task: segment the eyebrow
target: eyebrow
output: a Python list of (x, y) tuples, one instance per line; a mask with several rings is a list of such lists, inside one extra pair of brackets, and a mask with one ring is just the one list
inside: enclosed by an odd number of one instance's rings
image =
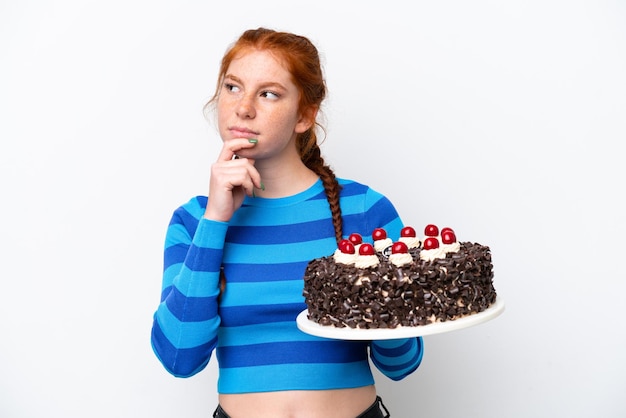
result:
[[(260, 87), (261, 89), (266, 88), (278, 88), (285, 91), (288, 89), (283, 85), (281, 83), (268, 81), (270, 82), (267, 82), (261, 83)], [(236, 76), (235, 76), (231, 74), (227, 74), (224, 76), (224, 80), (228, 80), (229, 79), (238, 83), (243, 84), (244, 84), (242, 80)]]

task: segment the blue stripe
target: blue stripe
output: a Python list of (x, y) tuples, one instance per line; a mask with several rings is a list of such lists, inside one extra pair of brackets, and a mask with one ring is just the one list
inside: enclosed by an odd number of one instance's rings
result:
[(153, 350), (166, 369), (173, 375), (179, 377), (186, 377), (194, 375), (206, 367), (211, 357), (211, 353), (215, 347), (218, 339), (215, 338), (202, 345), (196, 347), (184, 349), (178, 349), (171, 344), (162, 331), (158, 323), (155, 322), (152, 329), (152, 344)]
[(228, 346), (268, 343), (276, 341), (308, 341), (319, 340), (320, 338), (301, 332), (297, 327), (294, 321), (287, 321), (285, 322), (276, 322), (265, 324), (256, 324), (248, 326), (232, 327), (221, 327), (219, 331), (219, 345)]
[(202, 248), (191, 244), (185, 263), (188, 268), (194, 271), (207, 272), (219, 272), (220, 265), (213, 260), (220, 260), (222, 256), (222, 249)]
[(188, 245), (191, 241), (191, 236), (185, 226), (173, 218), (167, 230), (166, 236), (165, 247), (168, 248), (169, 246), (181, 244)]
[(360, 183), (348, 180), (340, 180), (340, 184), (342, 188), (340, 196), (345, 197), (358, 195), (361, 195), (368, 190), (367, 186)]
[[(373, 342), (372, 345), (376, 351), (378, 353), (386, 357), (392, 357), (402, 355), (407, 352), (412, 350), (416, 342), (416, 338), (411, 338), (404, 340), (392, 340), (381, 342)], [(391, 345), (397, 342), (401, 344)]]
[(239, 226), (244, 225), (269, 227), (323, 221), (332, 224), (329, 203), (325, 200), (311, 200), (299, 202), (297, 211), (293, 211), (293, 206), (283, 205), (277, 206), (272, 204), (272, 200), (258, 200), (243, 206), (236, 212), (230, 222), (230, 226)]
[(217, 346), (217, 355), (222, 369), (228, 368), (270, 365), (279, 364), (334, 363), (349, 363), (367, 360), (367, 352), (364, 348), (367, 342), (331, 340), (321, 340), (319, 341), (300, 341), (278, 342), (245, 346)]
[(172, 287), (173, 286), (169, 285), (164, 288), (161, 293), (161, 297), (160, 302), (164, 302), (168, 295), (170, 294)]
[(296, 317), (302, 310), (306, 309), (306, 305), (303, 301), (302, 303), (284, 304), (278, 304), (265, 306), (261, 305), (257, 306), (253, 305), (245, 306), (225, 307), (221, 306), (219, 310), (222, 321), (222, 326), (229, 327), (235, 327), (275, 322), (281, 322), (289, 320), (295, 321)]
[[(175, 286), (179, 291), (187, 297), (206, 297), (217, 296), (219, 279), (219, 272), (211, 272), (193, 271), (184, 266), (178, 270), (178, 274), (171, 278), (171, 285)], [(168, 276), (172, 273), (175, 273), (175, 267), (167, 270)], [(164, 275), (164, 283), (166, 278)], [(166, 279), (170, 282), (169, 278)]]
[[(321, 254), (328, 255), (336, 248), (336, 244), (333, 238), (323, 240), (309, 241), (305, 243), (282, 244), (272, 245), (255, 245), (233, 244), (227, 243), (227, 247), (224, 250), (223, 263), (245, 263), (262, 264), (275, 263), (273, 264), (307, 261), (317, 257)], [(329, 245), (331, 242), (333, 246), (333, 250), (329, 251)]]
[(248, 306), (252, 300), (261, 305), (276, 305), (300, 303), (304, 303), (303, 290), (303, 280), (278, 281), (273, 282), (271, 292), (268, 292), (268, 284), (263, 282), (257, 283), (252, 282), (244, 283), (227, 283), (226, 290), (222, 296), (221, 307)]
[[(371, 353), (372, 361), (381, 372), (393, 380), (400, 380), (407, 376), (418, 368), (421, 363), (423, 356), (423, 339), (420, 337), (408, 341), (400, 347), (393, 349), (387, 349), (379, 347), (375, 347)], [(411, 357), (407, 359), (404, 363), (389, 364), (386, 360), (391, 356), (396, 355), (406, 359), (406, 354), (411, 354)], [(378, 352), (385, 353), (385, 357), (382, 358), (375, 353)]]
[(184, 244), (179, 244), (177, 245), (173, 245), (169, 247), (164, 250), (164, 264), (163, 269), (164, 271), (171, 266), (175, 264), (181, 263), (185, 260), (189, 246)]
[[(415, 360), (415, 356), (420, 350), (409, 350), (403, 353), (399, 353), (394, 357), (384, 356), (377, 352), (372, 354), (377, 360), (379, 364), (384, 365), (385, 369), (390, 370), (398, 370), (407, 368), (409, 364), (412, 364)], [(372, 350), (378, 351), (376, 347), (372, 347)]]
[(417, 363), (420, 353), (416, 352), (408, 362), (402, 364), (390, 365), (384, 364), (376, 358), (371, 359), (373, 362), (380, 371), (386, 374), (391, 374), (395, 372), (401, 372), (397, 375), (404, 375), (408, 374), (408, 370), (412, 371), (417, 367), (418, 363)]
[(173, 264), (168, 267), (163, 273), (163, 281), (162, 285), (164, 289), (173, 285), (173, 283), (178, 276), (179, 276), (181, 271), (184, 267), (181, 263), (176, 263), (178, 264)]
[(368, 209), (368, 216), (373, 216), (379, 221), (380, 225), (384, 225), (390, 222), (397, 217), (397, 214), (390, 211), (390, 202), (386, 199), (379, 199), (373, 206)]
[(297, 368), (290, 364), (239, 368), (221, 369), (217, 388), (219, 393), (242, 393), (263, 391), (292, 390), (317, 390), (359, 387), (374, 384), (374, 380), (367, 361), (355, 362), (357, 363), (339, 364), (299, 364)]
[(228, 283), (247, 282), (253, 281), (256, 282), (265, 282), (302, 279), (305, 270), (309, 260), (290, 263), (274, 264), (230, 264), (225, 267), (225, 275)]
[(202, 216), (203, 215), (207, 205), (208, 201), (208, 197), (206, 196), (197, 196), (193, 199), (197, 203), (197, 207), (201, 210), (201, 212), (198, 217)]
[[(163, 309), (159, 309), (155, 315), (155, 324), (158, 324), (162, 333), (168, 341), (172, 342), (175, 347), (179, 349), (186, 349), (200, 346), (213, 338), (217, 339), (217, 333), (220, 323), (219, 317), (200, 322), (180, 322), (166, 307)], [(177, 336), (182, 333), (187, 337), (183, 340), (179, 340)], [(213, 334), (213, 337), (208, 338), (206, 337)]]
[(308, 200), (312, 202), (318, 201), (322, 201), (328, 204), (328, 199), (326, 194), (324, 190), (322, 190), (322, 191), (310, 197)]
[(384, 227), (390, 238), (395, 241), (399, 236), (403, 225), (401, 220), (396, 212), (391, 213), (385, 212), (378, 214), (373, 214), (369, 213), (365, 214), (347, 215), (343, 215), (344, 227), (344, 235), (348, 235), (349, 233), (356, 232), (363, 236), (364, 241), (372, 243), (371, 234), (376, 227)]
[(388, 377), (393, 380), (400, 380), (409, 375), (418, 368), (421, 362), (422, 356), (418, 351), (415, 355), (412, 361), (406, 363), (404, 367), (396, 366), (391, 367), (385, 366), (375, 359), (372, 359), (372, 361), (375, 365), (382, 373)]
[(394, 218), (389, 220), (380, 227), (384, 228), (387, 231), (390, 237), (395, 241), (400, 237), (400, 233), (404, 225), (400, 217), (396, 214)]
[(293, 223), (285, 225), (271, 226), (256, 226), (252, 229), (249, 225), (241, 226), (230, 225), (227, 235), (227, 242), (238, 244), (246, 244), (267, 245), (282, 244), (301, 243), (305, 238), (307, 241), (324, 239), (334, 236), (334, 229), (331, 221), (326, 217), (323, 219), (309, 222)]
[(170, 287), (171, 291), (166, 299), (166, 303), (169, 310), (179, 321), (195, 322), (205, 321), (217, 317), (217, 291), (215, 296), (203, 297), (187, 297), (175, 287)]
[(193, 237), (195, 231), (199, 222), (199, 218), (191, 214), (187, 209), (191, 207), (190, 205), (186, 205), (177, 209), (174, 213), (170, 222), (170, 227), (179, 224), (183, 226), (187, 232), (187, 236)]

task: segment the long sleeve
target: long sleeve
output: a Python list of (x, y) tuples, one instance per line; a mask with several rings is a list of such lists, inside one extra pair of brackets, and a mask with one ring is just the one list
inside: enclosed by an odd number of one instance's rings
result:
[(217, 343), (217, 333), (220, 323), (218, 311), (219, 281), (225, 235), (227, 230), (227, 224), (202, 219), (203, 203), (193, 198), (188, 204), (178, 209), (174, 214), (167, 230), (164, 254), (164, 263), (161, 301), (155, 313), (151, 338), (153, 350), (165, 368), (172, 374), (179, 377), (186, 377), (196, 374), (206, 366)]
[(423, 341), (422, 337), (391, 340), (372, 341), (370, 347), (370, 357), (373, 363), (381, 373), (393, 380), (397, 381), (403, 379), (417, 369), (421, 362), (423, 355)]

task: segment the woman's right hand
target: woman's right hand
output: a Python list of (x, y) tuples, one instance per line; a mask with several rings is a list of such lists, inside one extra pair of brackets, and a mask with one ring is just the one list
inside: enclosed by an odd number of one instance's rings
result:
[(246, 195), (254, 196), (254, 188), (262, 188), (260, 175), (254, 166), (254, 160), (249, 158), (237, 158), (237, 151), (252, 148), (256, 145), (256, 141), (243, 138), (237, 138), (225, 142), (218, 158), (211, 168), (208, 203), (205, 212), (204, 217), (212, 220), (226, 222), (230, 220), (233, 214), (241, 205)]

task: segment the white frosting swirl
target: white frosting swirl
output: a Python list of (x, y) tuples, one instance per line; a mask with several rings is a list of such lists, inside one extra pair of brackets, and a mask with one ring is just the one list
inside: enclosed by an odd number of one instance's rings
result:
[(354, 265), (355, 263), (355, 267), (360, 268), (364, 268), (373, 267), (379, 264), (379, 260), (377, 256), (375, 255), (359, 255), (356, 259)]
[(399, 267), (403, 266), (404, 265), (412, 263), (413, 260), (411, 255), (407, 253), (397, 253), (395, 254), (391, 254), (389, 257), (389, 261), (391, 262), (395, 265)]
[(441, 248), (447, 253), (453, 252), (455, 253), (459, 251), (460, 249), (460, 243), (458, 242), (453, 242), (455, 243), (447, 244), (442, 244)]
[(399, 240), (400, 242), (404, 242), (410, 250), (410, 248), (419, 248), (421, 244), (421, 242), (419, 238), (415, 237), (400, 237)]
[(393, 241), (389, 238), (384, 238), (386, 239), (382, 239), (374, 241), (374, 247), (377, 252), (383, 252), (384, 249), (392, 245)]
[(349, 265), (354, 263), (358, 256), (358, 253), (350, 254), (343, 253), (340, 249), (336, 249), (333, 255), (334, 261), (337, 263)]
[(445, 258), (446, 256), (446, 252), (444, 248), (440, 247), (438, 248), (426, 250), (421, 250), (420, 253), (420, 259), (424, 260), (425, 261), (431, 261), (435, 259), (441, 258)]

